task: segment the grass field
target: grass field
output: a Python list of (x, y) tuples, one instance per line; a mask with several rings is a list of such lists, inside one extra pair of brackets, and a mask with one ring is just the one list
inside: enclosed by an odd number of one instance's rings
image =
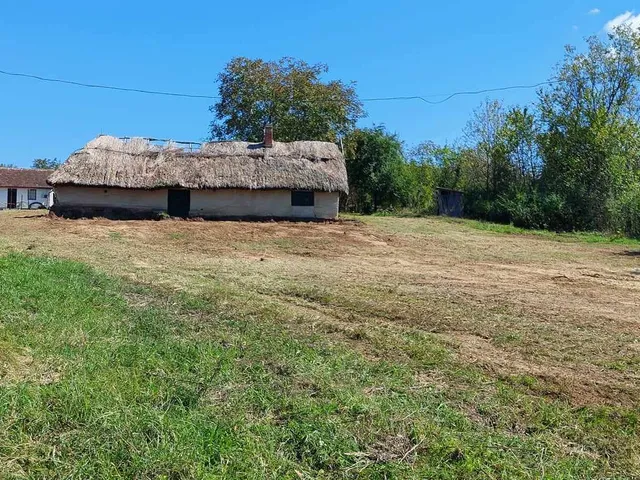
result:
[(222, 222), (62, 220), (21, 212), (0, 213), (0, 478), (616, 478), (640, 478), (640, 246), (632, 241), (577, 235), (536, 234), (451, 220), (381, 217), (353, 218), (331, 224)]

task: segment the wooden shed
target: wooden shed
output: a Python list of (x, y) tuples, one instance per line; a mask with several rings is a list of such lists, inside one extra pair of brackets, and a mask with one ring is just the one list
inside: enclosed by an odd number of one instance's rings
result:
[(437, 199), (438, 215), (445, 216), (455, 217), (459, 218), (463, 217), (464, 208), (463, 200), (464, 196), (462, 191), (445, 188), (437, 188)]

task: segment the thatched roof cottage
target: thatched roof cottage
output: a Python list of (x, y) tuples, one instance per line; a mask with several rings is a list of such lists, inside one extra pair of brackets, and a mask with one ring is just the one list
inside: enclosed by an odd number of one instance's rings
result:
[(330, 219), (338, 215), (339, 193), (348, 191), (347, 176), (343, 155), (335, 144), (311, 141), (284, 143), (273, 142), (269, 131), (264, 143), (230, 142), (205, 143), (195, 152), (170, 143), (158, 147), (146, 139), (119, 139), (108, 136), (100, 136), (75, 153), (51, 175), (48, 181), (54, 188), (56, 203), (53, 210), (63, 216), (97, 216), (142, 217), (165, 212), (172, 216), (213, 217), (311, 218)]

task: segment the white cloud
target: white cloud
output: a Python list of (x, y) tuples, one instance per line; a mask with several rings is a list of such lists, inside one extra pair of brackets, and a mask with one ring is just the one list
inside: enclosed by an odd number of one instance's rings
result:
[(633, 29), (640, 29), (640, 14), (636, 15), (631, 11), (627, 11), (606, 23), (605, 27), (604, 27), (606, 31), (611, 33), (615, 31), (615, 29), (621, 26), (627, 26)]
[(601, 10), (598, 8), (594, 8), (587, 13), (590, 15), (597, 15), (601, 13)]

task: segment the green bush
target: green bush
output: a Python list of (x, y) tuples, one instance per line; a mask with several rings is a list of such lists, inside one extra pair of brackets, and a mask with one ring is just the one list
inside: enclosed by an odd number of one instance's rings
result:
[(571, 225), (572, 221), (570, 212), (564, 200), (557, 194), (534, 191), (530, 193), (518, 192), (511, 197), (503, 196), (496, 202), (498, 205), (497, 209), (503, 211), (508, 218), (508, 221), (519, 228), (544, 229), (559, 231), (568, 231), (572, 230)]
[(540, 228), (543, 221), (542, 212), (539, 203), (538, 195), (528, 195), (519, 191), (513, 198), (503, 196), (498, 201), (502, 207), (508, 214), (513, 225), (523, 228)]
[(640, 238), (640, 183), (635, 183), (615, 200), (609, 202), (609, 209), (610, 229), (617, 232), (623, 233), (628, 236), (636, 238)]

